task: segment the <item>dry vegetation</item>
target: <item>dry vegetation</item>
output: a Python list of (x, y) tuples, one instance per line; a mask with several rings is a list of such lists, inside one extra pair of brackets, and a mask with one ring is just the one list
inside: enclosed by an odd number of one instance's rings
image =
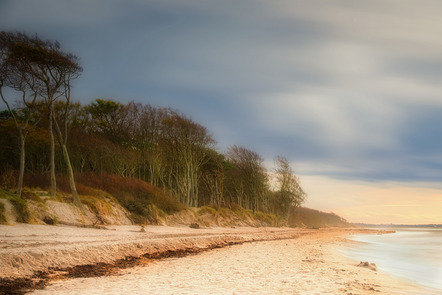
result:
[[(196, 223), (202, 226), (271, 226), (286, 225), (285, 221), (281, 221), (276, 215), (246, 209), (236, 204), (231, 204), (230, 208), (213, 205), (196, 208), (189, 208), (173, 198), (170, 194), (146, 182), (133, 178), (127, 178), (115, 175), (105, 174), (99, 175), (91, 173), (77, 175), (77, 186), (81, 201), (96, 215), (98, 224), (106, 224), (104, 217), (112, 211), (116, 203), (125, 208), (131, 221), (137, 224), (188, 224)], [(15, 184), (11, 175), (0, 175), (4, 187), (0, 191), (0, 198), (8, 200), (14, 207), (18, 222), (39, 222), (30, 210), (28, 205), (29, 201), (45, 206), (45, 200), (49, 200), (67, 203), (72, 203), (73, 199), (69, 193), (69, 184), (66, 175), (58, 175), (58, 191), (55, 197), (51, 197), (49, 193), (50, 183), (47, 176), (27, 173), (24, 179), (31, 188), (25, 186), (21, 198), (12, 192)], [(43, 217), (40, 221), (49, 224), (57, 224), (57, 216)], [(4, 204), (0, 202), (0, 220), (7, 223), (4, 211)]]
[[(90, 173), (77, 176), (77, 185), (81, 200), (97, 217), (97, 224), (106, 225), (105, 216), (112, 212), (114, 205), (118, 204), (125, 208), (131, 221), (136, 224), (197, 224), (204, 227), (219, 226), (283, 226), (317, 228), (326, 227), (347, 227), (351, 226), (347, 221), (333, 213), (327, 213), (303, 207), (291, 210), (288, 220), (277, 215), (246, 209), (236, 204), (232, 204), (228, 207), (224, 207), (213, 205), (196, 208), (190, 208), (179, 202), (162, 190), (138, 179), (132, 179), (119, 176), (106, 174), (100, 175)], [(22, 198), (11, 192), (15, 183), (10, 183), (10, 189), (0, 189), (0, 199), (7, 199), (13, 206), (16, 212), (18, 222), (39, 222), (29, 208), (28, 202), (36, 203), (44, 207), (45, 200), (72, 203), (72, 198), (69, 193), (69, 186), (68, 181), (64, 175), (58, 176), (58, 183), (59, 191), (55, 197), (51, 197), (47, 191), (50, 186), (49, 180), (45, 177), (26, 173), (25, 181), (33, 188), (24, 188)], [(0, 223), (6, 224), (5, 206), (0, 201)], [(48, 224), (57, 224), (57, 216), (43, 218), (39, 221)], [(5, 175), (1, 175), (0, 179), (5, 187)]]
[(308, 227), (312, 228), (335, 227), (351, 227), (353, 226), (341, 217), (333, 213), (328, 213), (304, 207), (300, 207), (292, 210), (289, 219), (289, 225), (293, 227)]

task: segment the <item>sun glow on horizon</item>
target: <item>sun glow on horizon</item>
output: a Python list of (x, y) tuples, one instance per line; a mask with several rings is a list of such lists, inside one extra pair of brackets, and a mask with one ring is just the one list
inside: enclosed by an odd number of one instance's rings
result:
[(301, 184), (308, 195), (305, 205), (307, 207), (323, 211), (336, 213), (351, 222), (360, 223), (385, 224), (442, 224), (442, 188), (437, 188), (438, 186), (432, 183), (405, 183), (391, 182), (385, 183), (357, 182), (338, 180), (320, 176), (301, 176)]

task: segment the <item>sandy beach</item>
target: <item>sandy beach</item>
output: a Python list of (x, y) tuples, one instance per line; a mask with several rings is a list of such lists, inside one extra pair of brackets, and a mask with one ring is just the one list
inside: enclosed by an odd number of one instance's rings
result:
[[(195, 229), (180, 227), (147, 226), (142, 233), (140, 226), (128, 226), (110, 227), (106, 230), (60, 226), (18, 225), (12, 226), (0, 226), (0, 273), (2, 278), (19, 278), (33, 275), (35, 271), (44, 271), (54, 278), (46, 282), (47, 286), (41, 290), (35, 290), (32, 294), (305, 294), (435, 294), (430, 291), (393, 278), (384, 273), (358, 266), (359, 262), (344, 257), (340, 251), (346, 247), (358, 245), (346, 239), (351, 234), (371, 231), (356, 229), (323, 229), (255, 228), (217, 228)], [(183, 256), (160, 259), (147, 259), (133, 267), (125, 267), (107, 276), (62, 279), (67, 267), (97, 263), (112, 263), (119, 259), (158, 253), (169, 253), (184, 249)], [(200, 254), (185, 256), (186, 252)]]

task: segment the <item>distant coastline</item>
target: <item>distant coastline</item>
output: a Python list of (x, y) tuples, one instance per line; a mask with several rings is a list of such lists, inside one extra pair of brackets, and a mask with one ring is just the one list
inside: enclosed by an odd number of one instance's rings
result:
[(370, 228), (419, 228), (442, 228), (442, 224), (375, 224), (357, 223), (353, 223), (353, 225), (357, 227)]

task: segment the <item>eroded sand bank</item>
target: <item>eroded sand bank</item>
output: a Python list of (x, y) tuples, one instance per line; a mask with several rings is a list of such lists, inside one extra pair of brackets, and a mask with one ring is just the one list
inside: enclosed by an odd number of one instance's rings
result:
[[(25, 226), (21, 235), (10, 227), (8, 232), (2, 234), (6, 239), (1, 242), (1, 273), (18, 274), (30, 273), (36, 266), (41, 267), (86, 262), (112, 261), (122, 255), (130, 254), (134, 256), (166, 247), (172, 248), (183, 247), (205, 247), (211, 244), (232, 241), (247, 241), (286, 238), (282, 240), (253, 242), (217, 249), (186, 257), (155, 260), (142, 267), (135, 267), (122, 270), (116, 275), (92, 278), (83, 278), (53, 281), (43, 290), (37, 290), (34, 294), (433, 294), (427, 291), (392, 278), (385, 274), (356, 266), (358, 263), (342, 256), (337, 249), (349, 243), (344, 237), (356, 230), (314, 230), (259, 228), (227, 228), (197, 229), (166, 227), (146, 227), (146, 233), (137, 232), (140, 227), (120, 227), (115, 230), (99, 230), (62, 227), (43, 227)], [(12, 257), (22, 256), (26, 258), (16, 262), (11, 272), (11, 265), (5, 267), (3, 261), (10, 263)], [(29, 229), (33, 229), (33, 233), (28, 233)]]

